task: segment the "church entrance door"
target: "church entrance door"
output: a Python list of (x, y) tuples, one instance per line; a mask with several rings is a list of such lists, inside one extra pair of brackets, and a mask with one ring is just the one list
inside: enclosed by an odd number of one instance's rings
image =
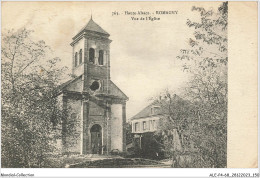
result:
[(101, 154), (102, 150), (102, 129), (100, 125), (96, 124), (92, 126), (90, 131), (91, 133), (91, 148), (92, 154)]

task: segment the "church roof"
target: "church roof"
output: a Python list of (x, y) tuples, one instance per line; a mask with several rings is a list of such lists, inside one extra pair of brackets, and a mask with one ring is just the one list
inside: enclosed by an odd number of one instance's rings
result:
[(95, 22), (93, 21), (92, 16), (88, 23), (84, 26), (74, 38), (80, 34), (85, 31), (91, 31), (101, 33), (107, 35), (109, 35), (109, 33), (108, 33), (103, 29)]
[(81, 79), (82, 75), (81, 75), (77, 77), (69, 80), (65, 82), (60, 85), (59, 85), (57, 89), (60, 90), (62, 90), (68, 86), (72, 83), (79, 79)]
[[(82, 92), (82, 75), (79, 76), (66, 82), (62, 84), (58, 87), (59, 92), (65, 91), (78, 92)], [(110, 79), (109, 81), (110, 91), (108, 95), (105, 93), (102, 92), (94, 94), (98, 96), (103, 96), (103, 95), (107, 97), (117, 98), (121, 99), (128, 100), (128, 97), (113, 83)]]
[(110, 88), (111, 86), (110, 93), (112, 95), (117, 96), (121, 98), (129, 100), (128, 99), (128, 97), (121, 91), (123, 90), (121, 90), (110, 80), (109, 79), (110, 83)]

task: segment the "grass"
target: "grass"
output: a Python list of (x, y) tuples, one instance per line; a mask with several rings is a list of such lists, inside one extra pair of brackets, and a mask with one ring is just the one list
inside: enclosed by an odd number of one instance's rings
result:
[(58, 156), (54, 156), (49, 158), (47, 163), (45, 167), (48, 168), (64, 168), (68, 165), (75, 164), (83, 162), (87, 160), (90, 160), (90, 158), (85, 155), (73, 155), (69, 156), (65, 155), (56, 155)]
[(67, 167), (74, 168), (124, 168), (145, 167), (165, 167), (166, 165), (160, 162), (152, 160), (140, 158), (123, 158), (118, 156), (114, 156), (110, 155), (111, 156), (99, 155), (69, 155), (71, 156), (63, 155), (54, 155), (49, 158), (44, 167), (47, 168), (63, 168)]
[(72, 168), (125, 168), (144, 167), (164, 167), (167, 165), (164, 165), (159, 162), (151, 160), (139, 158), (112, 158), (108, 159), (87, 161), (84, 162), (79, 164), (75, 164), (70, 166)]

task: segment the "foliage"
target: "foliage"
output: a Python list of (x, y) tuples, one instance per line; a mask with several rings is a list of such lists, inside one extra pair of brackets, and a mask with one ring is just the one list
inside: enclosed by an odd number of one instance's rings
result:
[(200, 12), (201, 18), (201, 22), (192, 22), (188, 19), (186, 24), (190, 27), (195, 29), (194, 36), (195, 39), (189, 38), (189, 49), (182, 49), (180, 55), (176, 57), (184, 62), (183, 69), (193, 74), (193, 77), (188, 88), (187, 94), (190, 100), (199, 102), (222, 103), (227, 102), (227, 64), (228, 60), (227, 51), (227, 24), (228, 22), (227, 15), (228, 2), (225, 2), (219, 7), (217, 13), (212, 10), (206, 11), (204, 8), (194, 7), (191, 10)]
[(62, 112), (60, 110), (55, 96), (55, 92), (58, 82), (63, 75), (65, 68), (60, 69), (58, 65), (60, 58), (52, 58), (50, 48), (46, 45), (44, 41), (34, 41), (31, 36), (32, 31), (21, 29), (17, 31), (9, 31), (3, 34), (2, 41), (2, 47), (1, 51), (2, 55), (2, 117), (2, 140), (1, 144), (2, 148), (1, 157), (2, 163), (2, 167), (40, 167), (44, 166), (48, 154), (54, 151), (54, 142), (57, 138), (57, 130), (52, 128), (58, 128), (61, 121)]
[(134, 138), (133, 141), (133, 155), (130, 156), (133, 157), (146, 158), (148, 159), (159, 160), (164, 158), (164, 153), (163, 146), (160, 140), (160, 135), (158, 135), (152, 132), (147, 132), (142, 134), (141, 138)]
[(188, 101), (184, 100), (175, 94), (173, 94), (167, 90), (158, 97), (154, 99), (160, 107), (162, 115), (160, 117), (160, 125), (158, 125), (157, 137), (156, 139), (159, 143), (163, 144), (165, 156), (170, 157), (174, 157), (174, 159), (177, 159), (176, 156), (179, 156), (188, 152), (192, 152), (196, 151), (194, 147), (194, 141), (191, 137), (191, 135), (194, 131), (194, 126), (196, 122), (194, 118), (195, 109), (192, 103)]
[[(179, 167), (226, 167), (227, 125), (227, 99), (228, 95), (227, 82), (227, 66), (228, 62), (227, 49), (228, 6), (228, 2), (223, 2), (219, 7), (217, 11), (211, 10), (206, 10), (200, 7), (193, 7), (192, 10), (200, 13), (200, 22), (194, 22), (188, 19), (187, 22), (188, 27), (194, 28), (194, 37), (189, 39), (189, 48), (180, 50), (180, 55), (176, 57), (183, 62), (183, 66), (184, 72), (188, 72), (191, 76), (190, 80), (185, 90), (184, 95), (188, 102), (174, 99), (176, 96), (167, 91), (157, 99), (165, 110), (165, 117), (162, 126), (161, 133), (165, 138), (163, 142), (166, 150), (171, 155), (175, 162), (174, 166)], [(173, 141), (173, 137), (174, 130), (177, 131), (178, 135), (180, 142), (180, 148), (176, 147), (176, 141)], [(196, 158), (192, 160), (193, 154), (196, 153)], [(184, 160), (189, 160), (187, 164), (183, 164)]]

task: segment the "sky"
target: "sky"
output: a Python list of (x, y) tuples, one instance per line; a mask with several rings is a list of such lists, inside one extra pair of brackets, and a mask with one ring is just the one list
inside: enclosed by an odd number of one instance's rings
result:
[[(70, 45), (73, 36), (77, 34), (81, 28), (87, 24), (92, 14), (93, 20), (109, 33), (112, 41), (110, 48), (111, 80), (130, 98), (127, 104), (127, 120), (135, 115), (150, 103), (150, 98), (157, 95), (167, 88), (178, 94), (180, 93), (188, 80), (188, 74), (182, 71), (182, 63), (176, 59), (176, 55), (180, 54), (180, 50), (188, 46), (188, 40), (192, 35), (194, 30), (190, 28), (186, 25), (187, 19), (195, 20), (199, 20), (199, 14), (191, 11), (192, 6), (204, 7), (207, 9), (216, 8), (221, 2), (138, 2), (2, 2), (2, 30), (25, 28), (34, 30), (33, 36), (40, 40), (44, 40), (52, 49), (57, 57), (62, 59), (62, 65), (68, 67), (71, 71), (72, 57), (72, 48)], [(151, 17), (161, 18), (158, 21), (140, 20), (134, 21), (130, 17)], [(156, 16), (156, 11), (178, 11), (177, 14), (169, 15), (160, 14)], [(125, 15), (125, 11), (132, 12), (149, 12), (149, 15)], [(119, 15), (112, 16), (112, 12), (117, 12)]]

